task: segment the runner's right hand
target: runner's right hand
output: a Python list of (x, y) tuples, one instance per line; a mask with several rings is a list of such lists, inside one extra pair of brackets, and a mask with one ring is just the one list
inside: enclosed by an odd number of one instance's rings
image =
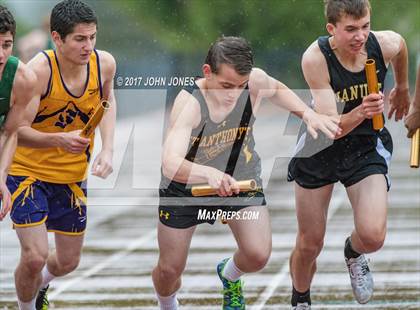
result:
[(59, 140), (58, 138), (59, 147), (62, 148), (67, 151), (67, 152), (76, 154), (84, 152), (85, 150), (88, 146), (90, 142), (90, 139), (86, 138), (80, 137), (81, 130), (77, 130), (75, 131), (59, 133)]
[(207, 181), (210, 186), (217, 191), (217, 195), (222, 196), (220, 197), (232, 196), (232, 194), (239, 194), (239, 187), (236, 180), (232, 176), (212, 167), (208, 167), (207, 174)]
[(4, 220), (3, 219), (7, 214), (10, 210), (12, 206), (11, 197), (11, 195), (5, 183), (1, 182), (0, 187), (0, 200), (1, 198), (0, 205), (0, 221)]
[(384, 96), (382, 92), (381, 91), (378, 95), (374, 93), (364, 97), (361, 106), (361, 112), (365, 119), (372, 119), (374, 115), (378, 115), (383, 113), (384, 109)]

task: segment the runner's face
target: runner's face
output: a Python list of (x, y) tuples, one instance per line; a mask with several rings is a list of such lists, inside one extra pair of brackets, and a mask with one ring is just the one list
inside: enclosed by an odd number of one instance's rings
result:
[(228, 106), (236, 103), (240, 95), (247, 84), (249, 79), (249, 74), (243, 75), (238, 74), (232, 66), (228, 64), (221, 64), (219, 67), (218, 73), (212, 73), (209, 65), (203, 65), (203, 71), (207, 81), (208, 90), (210, 90), (213, 97), (220, 103)]
[(75, 26), (73, 32), (66, 36), (64, 41), (55, 35), (58, 38), (54, 38), (54, 34), (53, 33), (53, 37), (58, 49), (62, 55), (72, 62), (79, 65), (84, 65), (89, 62), (90, 56), (93, 51), (96, 41), (96, 37), (97, 29), (96, 24), (92, 23), (88, 24), (86, 23), (82, 23)]
[(359, 19), (355, 19), (353, 16), (347, 15), (342, 16), (339, 21), (335, 25), (331, 24), (327, 24), (327, 29), (330, 34), (334, 36), (334, 42), (336, 47), (350, 54), (356, 55), (363, 51), (366, 42), (370, 31), (370, 15), (369, 11), (367, 15)]
[(3, 69), (9, 57), (11, 56), (13, 47), (13, 36), (10, 31), (5, 32), (7, 33), (0, 33), (0, 70), (3, 71)]

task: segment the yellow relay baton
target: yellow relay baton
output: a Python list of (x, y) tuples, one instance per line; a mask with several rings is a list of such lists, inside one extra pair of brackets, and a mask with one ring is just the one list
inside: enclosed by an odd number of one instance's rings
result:
[[(191, 190), (193, 196), (195, 197), (199, 197), (215, 195), (217, 191), (210, 186), (208, 185), (199, 185), (197, 186), (193, 186)], [(246, 180), (238, 181), (237, 183), (241, 192), (245, 192), (252, 191), (257, 189), (257, 184), (255, 180), (253, 179), (248, 179), (250, 180)], [(227, 224), (227, 222), (225, 219), (221, 219), (221, 223), (223, 224)]]
[[(199, 197), (215, 195), (217, 194), (216, 189), (213, 188), (209, 185), (200, 185), (196, 186), (191, 187), (192, 196)], [(241, 192), (245, 192), (252, 191), (257, 189), (257, 184), (255, 180), (254, 179), (250, 179), (248, 180), (238, 181), (237, 183)]]
[(106, 110), (110, 109), (110, 102), (106, 100), (102, 100), (98, 106), (97, 107), (93, 115), (85, 126), (80, 134), (80, 136), (86, 138), (90, 136), (98, 125), (102, 119), (103, 116)]
[[(374, 59), (367, 59), (365, 65), (365, 69), (368, 87), (368, 93), (370, 94), (375, 93), (379, 93), (378, 81), (376, 71), (376, 64)], [(382, 114), (378, 114), (373, 116), (373, 127), (375, 130), (379, 130), (383, 128), (384, 127), (384, 123)]]
[(410, 165), (411, 168), (419, 168), (420, 150), (420, 128), (417, 128), (413, 136), (412, 137), (411, 146)]

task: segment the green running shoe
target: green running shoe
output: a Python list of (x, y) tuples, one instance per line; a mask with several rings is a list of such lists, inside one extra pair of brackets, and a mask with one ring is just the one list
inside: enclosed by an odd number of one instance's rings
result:
[(47, 286), (39, 291), (36, 301), (36, 310), (48, 310), (49, 303), (47, 293), (49, 286)]
[(219, 277), (223, 284), (224, 289), (222, 290), (223, 296), (223, 310), (245, 310), (245, 299), (242, 292), (242, 283), (241, 279), (234, 282), (228, 280), (222, 276), (223, 270), (228, 260), (228, 257), (220, 262), (217, 266), (217, 272)]

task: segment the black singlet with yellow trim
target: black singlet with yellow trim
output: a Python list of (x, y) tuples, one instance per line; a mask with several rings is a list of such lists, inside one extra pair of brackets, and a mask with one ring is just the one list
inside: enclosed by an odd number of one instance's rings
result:
[[(195, 82), (193, 85), (184, 89), (192, 95), (199, 103), (201, 112), (201, 120), (198, 126), (192, 130), (189, 141), (188, 152), (184, 158), (197, 164), (213, 167), (232, 176), (237, 180), (256, 179), (259, 187), (258, 192), (245, 193), (246, 195), (239, 194), (239, 197), (245, 196), (249, 198), (263, 198), (261, 175), (261, 163), (260, 158), (254, 148), (255, 144), (253, 133), (253, 125), (255, 121), (255, 117), (252, 110), (252, 104), (250, 99), (248, 86), (246, 87), (239, 97), (233, 109), (224, 120), (219, 123), (215, 122), (211, 119), (206, 101), (198, 85)], [(166, 205), (175, 203), (173, 199), (163, 202), (162, 197), (192, 197), (191, 192), (191, 185), (169, 180), (162, 174), (159, 193), (161, 198), (161, 203)], [(200, 204), (206, 204), (205, 198), (200, 198)], [(191, 200), (191, 204), (197, 204), (197, 200)], [(225, 201), (219, 201), (215, 204), (225, 203)], [(256, 205), (262, 205), (259, 201)]]
[[(328, 36), (323, 36), (318, 39), (318, 45), (326, 60), (330, 78), (330, 85), (336, 96), (336, 103), (338, 114), (345, 114), (362, 104), (363, 98), (368, 95), (367, 81), (365, 70), (357, 72), (352, 72), (348, 70), (340, 63), (330, 45)], [(306, 134), (306, 124), (303, 123), (300, 129), (298, 143), (295, 156), (304, 157), (319, 152), (328, 147), (332, 147), (341, 145), (343, 139), (347, 139), (352, 136), (377, 136), (378, 132), (373, 129), (373, 123), (371, 119), (366, 119), (344, 137), (333, 141), (321, 133), (318, 139), (314, 140), (310, 135)], [(370, 33), (366, 43), (367, 59), (375, 59), (379, 88), (383, 92), (384, 83), (387, 70), (379, 43), (373, 33)]]
[[(392, 139), (386, 127), (379, 131), (374, 130), (372, 120), (366, 119), (349, 133), (341, 138), (333, 141), (321, 133), (316, 141), (306, 133), (306, 126), (301, 127), (294, 157), (290, 161), (288, 169), (288, 181), (295, 181), (300, 185), (306, 188), (316, 188), (340, 181), (346, 186), (351, 186), (367, 176), (373, 174), (387, 174), (392, 151)], [(355, 72), (349, 71), (340, 63), (331, 47), (327, 36), (318, 38), (318, 45), (326, 60), (330, 78), (330, 84), (336, 96), (338, 114), (345, 114), (362, 104), (363, 98), (368, 95), (367, 83), (365, 71)], [(380, 90), (383, 91), (387, 69), (380, 46), (374, 34), (370, 32), (366, 44), (367, 58), (375, 59), (378, 81)]]
[[(323, 36), (318, 39), (318, 45), (326, 60), (330, 78), (330, 84), (336, 96), (337, 108), (339, 114), (346, 114), (362, 103), (364, 97), (368, 95), (367, 83), (365, 70), (358, 72), (352, 72), (346, 69), (338, 60), (330, 45), (328, 36)], [(383, 92), (385, 78), (387, 70), (380, 46), (374, 34), (370, 33), (366, 43), (367, 59), (375, 59), (378, 81), (379, 85), (379, 89)], [(351, 135), (376, 135), (376, 131), (373, 128), (372, 120), (366, 119), (349, 133)]]

